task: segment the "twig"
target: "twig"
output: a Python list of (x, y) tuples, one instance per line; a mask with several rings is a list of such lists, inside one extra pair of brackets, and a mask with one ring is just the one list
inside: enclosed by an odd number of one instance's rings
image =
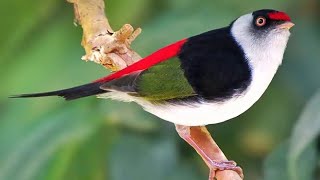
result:
[[(114, 32), (109, 23), (104, 11), (105, 5), (103, 0), (66, 0), (69, 2), (74, 4), (75, 22), (81, 25), (83, 29), (83, 38), (81, 43), (85, 50), (86, 54), (82, 58), (83, 60), (90, 61), (103, 65), (105, 67), (114, 71), (122, 69), (141, 59), (141, 57), (134, 51), (130, 47), (131, 44), (141, 32), (140, 28), (134, 30), (132, 26), (126, 23), (119, 31)], [(228, 160), (213, 139), (205, 127), (201, 127), (202, 131), (205, 132), (205, 137), (202, 137), (201, 141), (206, 144), (213, 150), (214, 156), (217, 160)], [(219, 180), (237, 180), (241, 179), (237, 173), (233, 171), (218, 171), (215, 177)], [(195, 135), (195, 139), (200, 138)]]
[(114, 32), (109, 24), (108, 20), (105, 15), (104, 8), (105, 10), (104, 0), (67, 0), (68, 2), (73, 3), (74, 7), (75, 17), (75, 22), (81, 25), (83, 29), (83, 34), (82, 45), (85, 49), (86, 55), (81, 58), (87, 61), (89, 60), (95, 62), (104, 66), (114, 71), (124, 68), (133, 63), (141, 59), (141, 57), (134, 51), (130, 47), (131, 44), (135, 39), (141, 32), (140, 28), (134, 30), (132, 26), (126, 23), (118, 32)]

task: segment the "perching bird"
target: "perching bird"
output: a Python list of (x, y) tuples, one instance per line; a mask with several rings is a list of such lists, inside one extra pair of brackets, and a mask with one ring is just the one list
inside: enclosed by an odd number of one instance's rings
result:
[(261, 96), (269, 85), (282, 61), (287, 42), (290, 35), (289, 29), (294, 25), (287, 14), (272, 10), (260, 10), (242, 16), (234, 21), (227, 27), (206, 32), (174, 43), (159, 50), (130, 66), (117, 72), (88, 84), (63, 90), (34, 94), (24, 94), (13, 97), (27, 97), (60, 96), (68, 100), (72, 100), (93, 95), (97, 95), (102, 98), (110, 98), (125, 101), (133, 101), (139, 104), (147, 111), (165, 120), (178, 124), (190, 126), (195, 126), (219, 123), (238, 116), (252, 106)]
[(63, 97), (67, 100), (72, 100), (93, 95), (97, 95), (102, 98), (109, 98), (128, 102), (133, 101), (139, 104), (147, 111), (165, 120), (179, 125), (192, 126), (198, 126), (219, 123), (234, 118), (247, 110), (260, 98), (267, 88), (282, 62), (283, 57), (290, 34), (289, 29), (294, 25), (286, 13), (273, 10), (261, 10), (241, 16), (226, 27), (209, 31), (174, 43), (163, 48), (124, 69), (85, 85), (57, 91), (33, 94), (26, 94), (15, 96), (15, 98), (26, 97), (59, 96)]

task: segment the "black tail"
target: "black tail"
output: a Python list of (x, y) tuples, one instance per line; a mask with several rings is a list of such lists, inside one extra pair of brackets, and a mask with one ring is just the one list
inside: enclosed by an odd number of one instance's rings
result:
[(72, 100), (88, 96), (101, 94), (107, 92), (104, 90), (100, 89), (101, 83), (89, 83), (91, 84), (87, 84), (71, 88), (67, 89), (60, 90), (56, 91), (39, 93), (29, 94), (24, 94), (12, 96), (9, 98), (21, 98), (38, 97), (55, 96), (59, 96), (65, 98), (65, 100)]

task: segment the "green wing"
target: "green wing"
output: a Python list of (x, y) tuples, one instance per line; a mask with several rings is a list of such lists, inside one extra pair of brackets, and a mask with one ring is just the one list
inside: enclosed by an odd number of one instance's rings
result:
[(180, 66), (180, 62), (178, 58), (174, 58), (169, 60), (165, 61), (153, 66), (146, 70), (125, 76), (121, 78), (108, 82), (101, 87), (102, 89), (120, 91), (129, 93), (131, 95), (142, 97), (151, 101), (164, 101), (174, 99), (179, 99), (196, 95), (193, 89), (188, 82), (184, 75), (184, 73)]
[(184, 73), (180, 66), (180, 61), (176, 58), (162, 62), (142, 72), (137, 82), (137, 91), (139, 95), (147, 99), (155, 101), (167, 100), (186, 97), (196, 95), (193, 89), (188, 82), (184, 75)]

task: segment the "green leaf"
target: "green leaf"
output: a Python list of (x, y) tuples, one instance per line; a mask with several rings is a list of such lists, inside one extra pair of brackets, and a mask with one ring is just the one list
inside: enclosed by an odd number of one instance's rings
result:
[[(180, 153), (179, 152), (175, 140), (172, 135), (158, 136), (160, 135), (142, 134), (138, 135), (135, 133), (123, 133), (113, 146), (113, 149), (108, 156), (109, 157), (108, 161), (110, 165), (108, 171), (112, 180), (122, 180), (126, 179), (135, 180), (147, 179), (158, 180), (182, 180), (180, 179), (188, 180), (205, 179), (205, 177), (200, 173), (198, 164), (194, 160), (186, 159), (185, 157), (179, 158)], [(185, 143), (182, 139), (178, 139), (183, 143)]]
[[(35, 30), (36, 26), (40, 27), (45, 20), (49, 17), (56, 11), (59, 6), (59, 2), (52, 0), (36, 0), (31, 2), (22, 0), (14, 0), (10, 1), (1, 1), (0, 4), (1, 9), (0, 14), (1, 17), (5, 17), (7, 18), (2, 18), (1, 23), (0, 35), (0, 59), (10, 57), (10, 55), (14, 55), (17, 53), (11, 53), (18, 48), (22, 48), (26, 40), (29, 40), (29, 36), (32, 36), (31, 31)], [(5, 63), (9, 63), (6, 60)]]
[[(115, 136), (117, 134), (114, 127), (108, 126), (100, 126), (98, 130), (93, 134), (91, 136), (87, 137), (85, 141), (78, 144), (74, 154), (73, 152), (72, 160), (67, 165), (64, 170), (65, 171), (61, 179), (69, 179), (86, 180), (88, 179), (93, 180), (97, 180), (106, 179), (108, 173), (106, 170), (106, 160), (108, 159), (107, 154), (113, 146), (112, 140)], [(50, 174), (56, 174), (54, 171)], [(55, 165), (55, 163), (52, 164)]]
[(272, 180), (283, 179), (298, 180), (302, 179), (305, 180), (310, 180), (314, 179), (314, 171), (317, 164), (317, 153), (316, 148), (315, 141), (318, 137), (320, 133), (320, 113), (319, 109), (320, 105), (320, 92), (318, 92), (310, 101), (306, 106), (301, 116), (297, 122), (293, 130), (292, 135), (287, 143), (282, 144), (280, 147), (268, 156), (265, 162), (265, 180)]
[(160, 180), (167, 179), (168, 175), (173, 173), (177, 164), (177, 158), (178, 156), (176, 147), (174, 143), (171, 139), (152, 139), (132, 134), (130, 135), (125, 135), (120, 138), (115, 145), (113, 151), (111, 152), (109, 161), (111, 165), (110, 170), (112, 180), (122, 180), (127, 179), (136, 180), (147, 179)]
[[(290, 147), (288, 142), (282, 144), (271, 153), (266, 159), (264, 163), (264, 180), (292, 180), (293, 175), (289, 173), (288, 164), (290, 161), (288, 154), (290, 151)], [(297, 176), (293, 178), (294, 179), (305, 180), (313, 180), (314, 178), (313, 177), (314, 173), (313, 171), (317, 163), (317, 158), (316, 149), (314, 145), (315, 144), (312, 144), (305, 148), (300, 157), (296, 160), (295, 165), (297, 167), (295, 175)]]
[(289, 178), (287, 166), (287, 157), (288, 147), (288, 143), (283, 143), (277, 148), (265, 159), (264, 166), (264, 180), (288, 180)]
[(1, 131), (0, 136), (9, 138), (10, 140), (3, 138), (2, 145), (8, 149), (0, 155), (1, 162), (0, 163), (0, 179), (9, 179), (16, 180), (24, 179), (26, 180), (33, 179), (43, 171), (47, 167), (45, 166), (55, 152), (65, 145), (71, 142), (76, 142), (80, 141), (89, 135), (93, 133), (97, 126), (100, 118), (96, 117), (87, 110), (85, 106), (76, 107), (78, 108), (71, 107), (64, 110), (60, 109), (45, 118), (41, 117), (36, 121), (37, 123), (33, 124), (32, 129), (26, 129), (22, 132), (19, 132), (24, 136), (12, 137), (2, 133)]
[(76, 151), (79, 147), (76, 143), (71, 143), (69, 144), (63, 148), (60, 149), (52, 158), (53, 160), (47, 164), (51, 164), (51, 166), (49, 166), (47, 171), (43, 171), (43, 173), (39, 177), (44, 176), (40, 179), (52, 180), (63, 179), (65, 175), (67, 172), (68, 168), (73, 161)]
[[(320, 133), (320, 113), (319, 109), (320, 105), (320, 92), (316, 94), (306, 106), (293, 131), (292, 136), (290, 140), (289, 161), (289, 167), (290, 179), (295, 180), (302, 179), (306, 179), (306, 177), (302, 178), (301, 175), (302, 172), (299, 166), (299, 158), (306, 155), (302, 153), (316, 140)], [(314, 166), (310, 163), (308, 167), (311, 172), (314, 168)]]

